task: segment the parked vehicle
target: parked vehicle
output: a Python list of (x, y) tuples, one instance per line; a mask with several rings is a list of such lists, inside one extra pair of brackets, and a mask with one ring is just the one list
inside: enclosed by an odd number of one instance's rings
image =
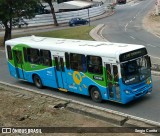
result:
[(80, 18), (72, 18), (69, 22), (69, 26), (82, 25), (88, 24), (90, 22), (88, 20)]
[(14, 18), (12, 21), (12, 26), (15, 27), (21, 28), (22, 26), (26, 26), (27, 28), (28, 24), (26, 21), (25, 22), (23, 18)]
[(117, 4), (126, 4), (126, 0), (117, 0)]

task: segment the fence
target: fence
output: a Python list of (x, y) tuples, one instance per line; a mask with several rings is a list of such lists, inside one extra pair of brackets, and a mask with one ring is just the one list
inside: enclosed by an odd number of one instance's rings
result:
[[(71, 18), (78, 17), (85, 19), (86, 19), (97, 16), (102, 14), (106, 12), (104, 5), (99, 5), (99, 6), (86, 9), (80, 10), (75, 11), (65, 12), (56, 13), (56, 16), (58, 23), (67, 23)], [(44, 14), (42, 15), (36, 15), (34, 18), (30, 19), (24, 19), (24, 21), (28, 23), (28, 26), (36, 26), (45, 25), (54, 24), (53, 19), (51, 14)]]

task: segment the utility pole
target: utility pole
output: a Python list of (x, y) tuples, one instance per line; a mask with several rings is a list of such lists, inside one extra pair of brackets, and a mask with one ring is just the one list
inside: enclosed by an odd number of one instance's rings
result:
[(90, 18), (89, 11), (89, 7), (88, 10), (88, 15), (89, 25), (90, 27)]

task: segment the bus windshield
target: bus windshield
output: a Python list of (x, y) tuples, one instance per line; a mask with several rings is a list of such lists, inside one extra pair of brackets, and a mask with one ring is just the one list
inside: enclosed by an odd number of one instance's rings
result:
[(146, 57), (143, 57), (130, 61), (123, 63), (121, 63), (121, 69), (122, 79), (123, 83), (129, 85), (129, 84), (133, 84), (138, 83), (143, 81), (149, 77), (150, 77), (151, 73), (151, 71), (150, 60), (148, 56), (144, 56)]

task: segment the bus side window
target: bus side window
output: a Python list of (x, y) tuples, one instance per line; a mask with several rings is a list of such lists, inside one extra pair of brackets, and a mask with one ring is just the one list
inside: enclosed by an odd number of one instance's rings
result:
[(27, 58), (27, 48), (24, 47), (23, 49), (24, 57), (24, 61), (27, 62), (28, 61)]
[(112, 80), (111, 68), (110, 64), (106, 64), (106, 68), (107, 76), (107, 80), (111, 80), (110, 81)]
[(119, 79), (118, 74), (118, 67), (115, 65), (113, 65), (113, 70), (114, 78), (115, 82), (118, 82)]
[(52, 66), (51, 54), (49, 50), (40, 50), (41, 57), (41, 61), (42, 65), (47, 66)]
[(62, 71), (65, 72), (64, 65), (64, 63), (63, 58), (60, 58), (60, 62)]
[(70, 59), (71, 69), (79, 71), (86, 72), (86, 64), (85, 55), (72, 53), (70, 55)]
[(102, 60), (101, 57), (95, 56), (87, 56), (87, 64), (88, 72), (95, 74), (103, 74), (102, 64)]
[(60, 69), (58, 59), (58, 57), (54, 57), (55, 67), (56, 65), (56, 70), (59, 71)]
[(78, 70), (78, 65), (77, 58), (77, 54), (75, 54), (71, 53), (70, 55), (70, 59), (71, 69), (76, 70)]
[(81, 60), (82, 58), (81, 63), (82, 61), (83, 72), (86, 72), (87, 68), (86, 59), (85, 55), (82, 55)]
[(69, 69), (70, 69), (70, 62), (69, 57), (69, 53), (65, 53), (66, 68)]
[(31, 48), (27, 48), (27, 57), (29, 62), (35, 64), (40, 64), (39, 50), (37, 49)]
[(7, 45), (7, 49), (8, 59), (11, 60), (12, 60), (12, 53), (11, 46)]

